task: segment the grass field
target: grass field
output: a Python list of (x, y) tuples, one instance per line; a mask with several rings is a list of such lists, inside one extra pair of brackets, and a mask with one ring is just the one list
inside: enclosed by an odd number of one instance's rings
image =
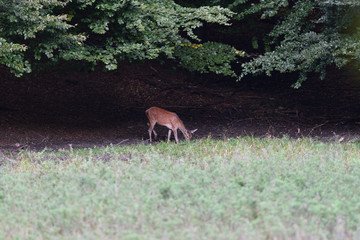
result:
[(246, 137), (225, 141), (206, 139), (193, 141), (189, 143), (148, 145), (55, 151), (46, 150), (37, 152), (27, 150), (17, 153), (0, 152), (0, 239), (276, 239), (360, 239), (360, 144), (356, 142), (339, 143), (335, 142), (324, 143), (309, 139), (261, 139)]

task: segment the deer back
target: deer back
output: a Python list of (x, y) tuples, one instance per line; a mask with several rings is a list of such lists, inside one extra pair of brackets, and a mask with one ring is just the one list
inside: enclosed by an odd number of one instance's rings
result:
[(163, 109), (156, 107), (152, 107), (147, 110), (146, 109), (146, 114), (150, 122), (156, 122), (161, 125), (165, 126), (171, 129), (173, 128), (178, 129), (176, 128), (184, 129), (186, 129), (185, 128), (183, 123), (176, 113), (167, 111)]

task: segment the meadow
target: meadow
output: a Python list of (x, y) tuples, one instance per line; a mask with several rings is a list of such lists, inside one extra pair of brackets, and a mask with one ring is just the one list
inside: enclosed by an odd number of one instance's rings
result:
[(339, 143), (335, 141), (323, 142), (308, 138), (298, 139), (283, 138), (275, 139), (261, 139), (253, 137), (242, 137), (224, 140), (202, 139), (178, 144), (162, 142), (154, 145), (112, 146), (97, 148), (32, 151), (26, 150), (15, 152), (0, 151), (0, 239), (190, 239), (360, 239), (360, 143), (356, 141)]

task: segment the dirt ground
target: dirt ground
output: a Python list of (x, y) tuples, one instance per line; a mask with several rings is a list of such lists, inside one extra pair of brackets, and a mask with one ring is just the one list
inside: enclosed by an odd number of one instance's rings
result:
[[(331, 70), (325, 80), (321, 81), (315, 74), (298, 90), (290, 88), (296, 78), (295, 75), (278, 75), (271, 78), (263, 77), (248, 79), (239, 82), (214, 75), (201, 75), (187, 72), (168, 63), (148, 62), (144, 63), (123, 63), (118, 70), (110, 72), (89, 71), (80, 67), (64, 64), (55, 71), (48, 70), (34, 73), (21, 78), (16, 78), (4, 68), (0, 68), (1, 77), (0, 86), (1, 91), (0, 106), (0, 146), (1, 150), (76, 148), (113, 145), (148, 143), (147, 120), (144, 111), (151, 106), (158, 106), (177, 113), (189, 129), (198, 128), (194, 138), (203, 138), (210, 137), (224, 139), (231, 137), (250, 135), (269, 138), (287, 136), (294, 138), (307, 136), (326, 141), (358, 141), (360, 131), (360, 74), (353, 70)], [(158, 140), (166, 140), (167, 128), (156, 126), (160, 136)]]

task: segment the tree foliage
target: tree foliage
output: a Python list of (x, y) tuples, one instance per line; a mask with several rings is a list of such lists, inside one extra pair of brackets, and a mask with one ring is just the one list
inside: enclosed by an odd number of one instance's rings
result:
[[(271, 49), (242, 65), (242, 76), (249, 74), (265, 73), (270, 76), (273, 71), (286, 72), (299, 72), (299, 80), (292, 86), (299, 87), (306, 78), (308, 73), (317, 72), (321, 73), (321, 78), (325, 77), (327, 66), (333, 64), (340, 68), (350, 61), (359, 63), (360, 59), (360, 32), (359, 23), (360, 1), (354, 0), (345, 1), (341, 0), (300, 0), (296, 1), (278, 0), (276, 1), (261, 1), (258, 5), (253, 5), (238, 15), (239, 19), (244, 18), (249, 14), (261, 13), (260, 18), (263, 19), (274, 18), (276, 23), (267, 36), (271, 39)], [(249, 1), (242, 0), (235, 3), (242, 4)]]
[(6, 65), (17, 75), (21, 75), (22, 73), (31, 71), (31, 63), (34, 59), (38, 60), (44, 55), (50, 59), (54, 57), (54, 51), (63, 51), (72, 47), (85, 39), (81, 34), (73, 34), (69, 31), (73, 26), (67, 23), (67, 15), (60, 13), (55, 13), (56, 9), (63, 8), (65, 4), (61, 1), (55, 0), (25, 0), (21, 1), (11, 0), (2, 0), (0, 3), (0, 64)]
[(179, 47), (175, 53), (179, 59), (180, 65), (192, 71), (198, 71), (202, 73), (206, 73), (213, 72), (227, 76), (237, 77), (237, 75), (231, 67), (231, 62), (235, 60), (239, 56), (244, 56), (244, 52), (236, 49), (228, 45), (219, 43), (212, 42), (208, 42), (203, 44), (185, 44), (184, 47)]
[[(182, 3), (187, 6), (198, 7), (206, 4), (211, 6), (218, 5), (228, 8), (237, 14), (232, 18), (237, 21), (248, 26), (247, 30), (253, 49), (246, 49), (249, 59), (242, 63), (240, 69), (240, 78), (247, 75), (266, 74), (270, 76), (275, 70), (282, 73), (289, 72), (299, 72), (299, 80), (292, 86), (299, 87), (304, 80), (306, 80), (309, 73), (320, 72), (321, 79), (325, 77), (327, 66), (335, 65), (339, 68), (350, 62), (357, 64), (359, 70), (360, 56), (360, 0), (263, 0), (259, 1), (251, 0), (212, 0), (208, 1), (196, 0), (183, 0)], [(241, 45), (244, 40), (239, 40), (236, 44)], [(266, 25), (260, 25), (262, 21)]]
[(223, 24), (228, 24), (229, 18), (232, 14), (230, 10), (219, 7), (207, 7), (191, 8), (183, 7), (170, 0), (151, 0), (147, 1), (123, 0), (27, 0), (20, 1), (14, 0), (3, 0), (0, 6), (0, 31), (0, 63), (7, 66), (18, 75), (31, 70), (31, 65), (38, 61), (56, 61), (60, 59), (71, 60), (84, 60), (94, 64), (103, 63), (108, 70), (116, 69), (118, 61), (125, 60), (136, 60), (153, 59), (164, 56), (173, 59), (175, 49), (193, 41), (199, 40), (193, 30), (200, 27), (205, 22)]
[[(327, 66), (334, 65), (341, 67), (350, 62), (360, 65), (360, 0), (354, 0), (216, 0), (205, 1), (199, 0), (151, 0), (145, 1), (125, 0), (3, 0), (0, 3), (0, 64), (5, 65), (18, 75), (28, 72), (38, 63), (55, 63), (61, 59), (85, 61), (94, 65), (100, 63), (108, 70), (116, 69), (119, 61), (164, 58), (176, 59), (180, 65), (192, 71), (211, 72), (241, 78), (250, 74), (266, 74), (270, 76), (274, 72), (299, 72), (299, 80), (293, 85), (298, 88), (311, 72), (319, 72), (321, 77), (325, 77)], [(218, 28), (222, 25), (230, 29), (229, 34), (219, 31), (227, 43), (219, 41), (200, 39), (198, 29), (202, 28), (205, 22), (208, 28)], [(246, 39), (236, 38), (231, 32), (239, 31), (238, 26), (247, 26), (240, 31), (245, 31)], [(248, 57), (237, 64), (243, 55)], [(253, 47), (240, 50), (244, 45)], [(229, 25), (230, 19), (234, 23), (238, 24)]]

